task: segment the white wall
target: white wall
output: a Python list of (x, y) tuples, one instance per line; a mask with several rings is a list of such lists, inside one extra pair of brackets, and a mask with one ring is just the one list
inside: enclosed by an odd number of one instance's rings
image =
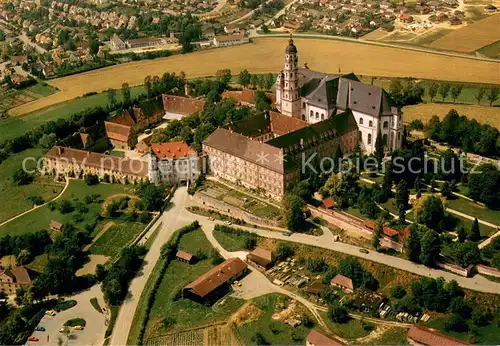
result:
[[(306, 116), (305, 120), (310, 123), (315, 123), (328, 119), (328, 112), (326, 109), (315, 106), (309, 105), (306, 100), (306, 111), (305, 116)], [(313, 113), (313, 117), (310, 116), (311, 110)], [(318, 113), (318, 117), (316, 119), (316, 113)], [(302, 103), (301, 106), (302, 108)]]

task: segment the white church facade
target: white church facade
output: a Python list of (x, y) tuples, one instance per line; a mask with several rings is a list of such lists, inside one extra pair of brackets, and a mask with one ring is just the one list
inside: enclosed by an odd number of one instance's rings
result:
[(283, 114), (304, 120), (310, 123), (316, 123), (334, 117), (350, 108), (355, 118), (359, 129), (360, 145), (363, 152), (370, 154), (375, 151), (375, 141), (380, 130), (385, 146), (385, 151), (389, 152), (401, 147), (403, 132), (403, 114), (393, 103), (392, 99), (382, 88), (362, 83), (354, 74), (340, 75), (332, 75), (311, 70), (307, 66), (298, 68), (298, 51), (291, 38), (285, 52), (284, 69), (278, 76), (276, 83), (276, 108)]

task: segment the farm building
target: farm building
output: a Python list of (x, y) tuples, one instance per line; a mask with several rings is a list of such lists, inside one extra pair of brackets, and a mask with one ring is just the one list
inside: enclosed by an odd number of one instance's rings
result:
[(51, 220), (50, 225), (49, 223), (49, 227), (51, 230), (58, 231), (62, 231), (63, 225), (63, 224), (54, 220)]
[(182, 262), (184, 262), (190, 264), (193, 262), (194, 258), (192, 254), (188, 252), (182, 250), (178, 250), (176, 254), (176, 259)]
[(307, 336), (306, 341), (306, 346), (341, 346), (345, 345), (345, 344), (333, 338), (327, 336), (320, 332), (316, 330), (312, 330)]
[(320, 281), (316, 281), (314, 282), (306, 288), (304, 290), (305, 292), (316, 295), (321, 295), (324, 290), (325, 290), (326, 286), (325, 284), (324, 284)]
[(272, 264), (274, 260), (274, 257), (272, 252), (268, 250), (258, 247), (255, 249), (250, 253), (246, 256), (246, 260), (251, 263), (256, 265), (259, 268), (264, 270), (269, 268)]
[(249, 38), (243, 33), (238, 33), (240, 34), (228, 35), (218, 35), (213, 38), (213, 42), (214, 46), (219, 47), (225, 47), (230, 46), (247, 43), (249, 42)]
[[(168, 95), (163, 95), (163, 99), (164, 119), (180, 119), (186, 116), (192, 115), (202, 110), (205, 104), (205, 100), (200, 100), (187, 97)], [(186, 95), (190, 94), (189, 93), (188, 88), (186, 91)]]
[(209, 304), (213, 303), (228, 292), (231, 283), (242, 276), (247, 273), (247, 266), (240, 258), (230, 258), (202, 275), (192, 282), (184, 287), (183, 291), (184, 297)]
[(469, 344), (451, 337), (443, 335), (431, 329), (422, 326), (414, 325), (408, 330), (408, 340), (413, 344), (417, 345), (436, 346), (440, 346), (444, 345), (449, 346), (456, 346), (469, 345)]
[(352, 293), (354, 290), (353, 283), (351, 279), (347, 277), (340, 274), (337, 274), (331, 281), (331, 285), (337, 287), (341, 288), (344, 292), (348, 293)]
[(5, 269), (0, 266), (0, 291), (6, 295), (11, 295), (16, 294), (16, 290), (20, 288), (25, 287), (31, 284), (33, 276), (29, 270), (23, 266), (20, 266), (9, 269)]

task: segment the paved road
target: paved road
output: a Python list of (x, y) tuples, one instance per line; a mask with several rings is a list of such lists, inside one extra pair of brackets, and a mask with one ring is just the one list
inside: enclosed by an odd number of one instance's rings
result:
[[(46, 332), (40, 332), (36, 331), (32, 334), (40, 340), (37, 342), (27, 342), (31, 345), (58, 345), (59, 337), (66, 345), (102, 345), (106, 328), (105, 322), (106, 316), (94, 309), (90, 303), (90, 299), (96, 297), (101, 307), (105, 306), (102, 292), (99, 285), (95, 285), (89, 289), (66, 299), (72, 299), (77, 301), (77, 305), (69, 309), (56, 314), (55, 316), (44, 316), (39, 325), (46, 328)], [(74, 318), (83, 318), (86, 322), (85, 330), (80, 331), (72, 331), (69, 338), (59, 332), (65, 322)]]
[[(151, 228), (153, 231), (161, 222), (162, 226), (151, 246), (145, 258), (145, 263), (140, 273), (131, 282), (128, 296), (120, 309), (111, 338), (110, 345), (126, 345), (135, 312), (137, 308), (140, 297), (154, 267), (159, 259), (162, 245), (168, 241), (175, 230), (194, 220), (194, 218), (180, 218), (181, 213), (184, 209), (185, 202), (188, 196), (186, 187), (179, 187), (176, 191), (171, 201), (171, 205), (169, 209), (165, 211), (155, 224)], [(147, 241), (144, 237), (143, 241)]]
[(32, 47), (40, 54), (48, 53), (47, 52), (47, 50), (40, 46), (32, 42), (29, 38), (25, 33), (23, 33), (17, 36), (23, 43)]

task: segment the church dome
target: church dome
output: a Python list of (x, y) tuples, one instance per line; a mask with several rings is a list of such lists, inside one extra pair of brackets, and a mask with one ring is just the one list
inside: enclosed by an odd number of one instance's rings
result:
[(295, 54), (297, 53), (297, 49), (293, 42), (293, 40), (291, 37), (289, 40), (289, 44), (286, 49), (286, 54)]

